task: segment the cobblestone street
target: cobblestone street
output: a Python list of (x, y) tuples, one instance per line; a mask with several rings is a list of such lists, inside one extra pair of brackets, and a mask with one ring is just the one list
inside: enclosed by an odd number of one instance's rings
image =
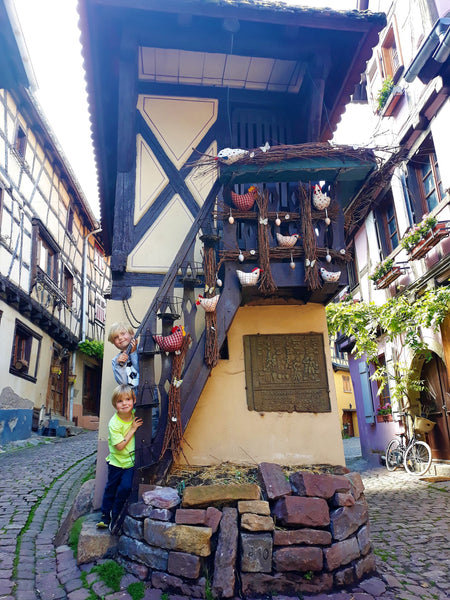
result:
[[(83, 585), (80, 571), (67, 545), (55, 549), (53, 540), (78, 491), (83, 479), (95, 462), (97, 443), (97, 432), (89, 432), (73, 437), (0, 452), (0, 599), (5, 600), (47, 600), (54, 599), (87, 600), (89, 592)], [(361, 473), (365, 485), (370, 514), (371, 534), (377, 560), (378, 573), (353, 589), (326, 595), (315, 596), (316, 600), (365, 600), (398, 598), (404, 600), (450, 600), (450, 528), (449, 524), (450, 504), (450, 481), (442, 481), (430, 483), (413, 478), (400, 470), (389, 474), (383, 467), (371, 468), (360, 458), (356, 440), (351, 440), (346, 447), (348, 467)], [(104, 593), (105, 600), (131, 600), (131, 596), (125, 591), (127, 585), (135, 579), (128, 575), (123, 581), (121, 593)], [(160, 600), (161, 590), (147, 590), (145, 600)]]

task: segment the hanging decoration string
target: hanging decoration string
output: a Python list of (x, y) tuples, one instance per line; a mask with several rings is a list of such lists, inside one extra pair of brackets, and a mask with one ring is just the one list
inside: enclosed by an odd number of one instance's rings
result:
[[(211, 369), (217, 365), (219, 358), (219, 352), (217, 336), (217, 318), (216, 311), (214, 310), (211, 312), (205, 312), (205, 349), (204, 354), (205, 364)], [(203, 258), (205, 282), (205, 296), (213, 297), (216, 293), (215, 287), (216, 285), (216, 274), (217, 274), (215, 246), (205, 244)]]
[(302, 235), (305, 258), (305, 280), (307, 281), (309, 289), (314, 290), (321, 288), (321, 284), (318, 271), (317, 256), (316, 237), (313, 225), (312, 217), (311, 198), (311, 188), (310, 184), (305, 184), (299, 183), (298, 192), (302, 216), (301, 226), (302, 228)]
[(257, 234), (258, 232), (259, 265), (262, 270), (259, 280), (259, 290), (263, 295), (268, 296), (278, 289), (273, 279), (271, 271), (269, 252), (270, 252), (268, 231), (269, 229), (268, 211), (269, 195), (267, 189), (261, 192), (258, 192), (256, 200), (259, 213)]

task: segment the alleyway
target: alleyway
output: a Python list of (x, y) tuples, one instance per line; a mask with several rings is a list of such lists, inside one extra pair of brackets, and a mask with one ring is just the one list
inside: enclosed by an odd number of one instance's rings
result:
[[(37, 446), (11, 450), (0, 454), (0, 600), (48, 600), (53, 599), (86, 600), (89, 592), (82, 587), (81, 573), (66, 546), (55, 550), (52, 540), (69, 509), (83, 479), (95, 461), (97, 433), (89, 432), (73, 437)], [(351, 592), (339, 592), (325, 596), (315, 596), (316, 600), (331, 598), (335, 600), (391, 600), (398, 598), (405, 600), (450, 600), (450, 524), (450, 482), (426, 483), (412, 478), (401, 471), (389, 473), (383, 468), (368, 469), (366, 463), (360, 458), (357, 443), (354, 439), (345, 447), (349, 468), (360, 471), (365, 484), (370, 513), (372, 539), (377, 557), (378, 575), (363, 582)], [(107, 600), (131, 600), (129, 593), (123, 592), (103, 596)], [(160, 600), (160, 591), (147, 591), (146, 600)]]

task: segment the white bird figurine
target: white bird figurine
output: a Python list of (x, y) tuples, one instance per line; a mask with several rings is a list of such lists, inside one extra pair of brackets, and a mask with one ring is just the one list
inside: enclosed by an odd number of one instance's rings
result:
[(218, 160), (227, 164), (231, 164), (239, 160), (249, 154), (248, 150), (238, 149), (224, 148), (218, 152), (217, 160)]
[(293, 247), (296, 243), (300, 235), (296, 233), (291, 235), (283, 235), (277, 232), (276, 231), (276, 235), (279, 246), (286, 247)]
[(259, 267), (255, 267), (250, 273), (247, 273), (237, 269), (236, 272), (238, 276), (240, 282), (242, 286), (253, 286), (257, 284), (260, 274), (263, 270)]
[(334, 272), (328, 271), (323, 267), (320, 268), (320, 273), (322, 278), (324, 282), (336, 282), (340, 279), (341, 271), (338, 271)]
[(200, 305), (205, 311), (206, 312), (214, 312), (216, 308), (217, 303), (219, 299), (219, 294), (216, 295), (211, 297), (203, 297), (200, 293), (196, 302), (196, 305)]
[(313, 201), (314, 207), (318, 210), (323, 210), (328, 208), (330, 203), (330, 197), (326, 194), (321, 191), (321, 187), (317, 184), (313, 186)]

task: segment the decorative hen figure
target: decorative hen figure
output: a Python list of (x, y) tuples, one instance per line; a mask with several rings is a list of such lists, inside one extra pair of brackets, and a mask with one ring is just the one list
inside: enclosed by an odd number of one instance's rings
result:
[(206, 298), (201, 295), (199, 295), (197, 301), (196, 300), (196, 305), (200, 305), (205, 311), (206, 312), (214, 312), (216, 308), (216, 306), (220, 296), (218, 293), (217, 295), (210, 297)]
[(175, 352), (175, 354), (180, 354), (180, 349), (185, 335), (185, 331), (183, 326), (174, 326), (170, 335), (165, 336), (157, 334), (152, 336), (154, 340), (158, 345), (160, 349), (164, 352)]
[(245, 211), (249, 211), (253, 206), (256, 200), (257, 196), (257, 189), (255, 186), (251, 186), (246, 194), (237, 194), (232, 191), (231, 194), (232, 201), (235, 206), (238, 210)]
[(330, 203), (330, 197), (326, 194), (321, 191), (321, 187), (317, 184), (313, 186), (313, 203), (314, 207), (318, 210), (324, 210), (328, 208)]
[(247, 273), (237, 269), (236, 272), (238, 276), (240, 282), (242, 286), (255, 286), (257, 283), (260, 275), (263, 269), (256, 267), (249, 273)]
[(248, 150), (240, 149), (224, 148), (218, 152), (217, 160), (226, 164), (231, 164), (239, 160), (250, 153)]
[(340, 279), (341, 271), (331, 272), (332, 271), (327, 271), (325, 268), (321, 267), (320, 269), (320, 273), (322, 278), (324, 282), (336, 282)]
[(286, 247), (293, 247), (296, 243), (299, 237), (299, 234), (286, 235), (286, 236), (276, 232), (276, 235), (279, 246)]

